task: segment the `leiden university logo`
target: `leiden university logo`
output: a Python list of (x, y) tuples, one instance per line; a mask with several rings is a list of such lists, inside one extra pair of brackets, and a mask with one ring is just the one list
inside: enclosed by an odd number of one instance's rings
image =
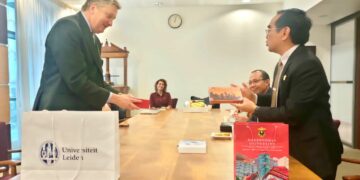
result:
[(261, 137), (265, 137), (266, 133), (265, 134), (266, 128), (261, 127), (259, 128), (258, 129), (258, 136)]
[(40, 158), (42, 162), (46, 165), (52, 165), (57, 162), (57, 161), (59, 157), (59, 150), (56, 145), (53, 141), (46, 141), (41, 145), (40, 150)]

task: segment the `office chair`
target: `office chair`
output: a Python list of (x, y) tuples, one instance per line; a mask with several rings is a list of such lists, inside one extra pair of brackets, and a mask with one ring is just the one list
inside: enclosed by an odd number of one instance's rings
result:
[(3, 122), (0, 122), (0, 171), (2, 174), (2, 176), (0, 176), (0, 179), (4, 180), (9, 179), (17, 174), (16, 166), (20, 165), (22, 163), (18, 160), (12, 160), (11, 157), (11, 153), (16, 153), (22, 151), (20, 150), (11, 150), (10, 128), (10, 125)]
[[(195, 96), (191, 96), (190, 99), (193, 100), (203, 100), (206, 105), (209, 105), (210, 104), (209, 97), (204, 98), (200, 98)], [(212, 108), (215, 109), (219, 109), (220, 108), (220, 104), (212, 104)]]
[(173, 98), (172, 101), (171, 106), (174, 110), (175, 109), (178, 101), (178, 98)]
[[(343, 157), (341, 158), (342, 162), (352, 163), (360, 165), (360, 159), (346, 158)], [(345, 180), (360, 180), (360, 175), (346, 175), (342, 176), (342, 179)], [(340, 127), (341, 123), (341, 121), (337, 119), (334, 119), (333, 122), (334, 126), (338, 129)]]

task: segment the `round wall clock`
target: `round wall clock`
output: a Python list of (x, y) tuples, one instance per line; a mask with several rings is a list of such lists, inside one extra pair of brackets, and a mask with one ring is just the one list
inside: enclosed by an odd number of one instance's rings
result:
[(168, 21), (168, 25), (172, 28), (179, 28), (182, 24), (182, 17), (178, 14), (173, 14), (169, 16)]

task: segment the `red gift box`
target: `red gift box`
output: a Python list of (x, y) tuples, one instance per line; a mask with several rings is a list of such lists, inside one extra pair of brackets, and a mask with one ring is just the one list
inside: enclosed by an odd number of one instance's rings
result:
[(146, 99), (141, 99), (140, 98), (141, 102), (138, 102), (134, 103), (135, 105), (142, 109), (149, 109), (150, 107), (150, 101)]

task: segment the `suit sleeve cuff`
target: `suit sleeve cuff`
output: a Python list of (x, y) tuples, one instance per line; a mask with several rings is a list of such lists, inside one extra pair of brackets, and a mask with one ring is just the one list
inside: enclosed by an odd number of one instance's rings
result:
[(109, 103), (111, 98), (113, 95), (113, 94), (114, 93), (110, 92), (109, 96), (106, 102), (107, 103)]
[(252, 114), (252, 115), (256, 115), (258, 111), (260, 108), (260, 106), (256, 106), (256, 108), (255, 108), (253, 113)]

